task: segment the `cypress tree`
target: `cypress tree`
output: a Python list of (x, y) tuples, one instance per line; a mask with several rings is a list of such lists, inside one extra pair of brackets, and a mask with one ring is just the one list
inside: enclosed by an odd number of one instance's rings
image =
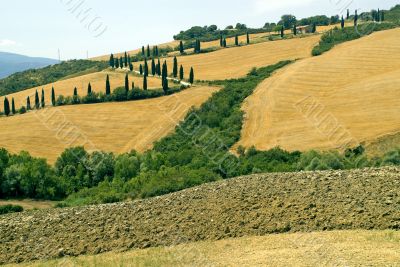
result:
[(122, 70), (123, 66), (123, 59), (121, 56), (119, 60), (119, 62), (120, 60), (119, 65)]
[(248, 44), (250, 44), (250, 38), (249, 33), (248, 31), (246, 35), (247, 43)]
[(117, 68), (118, 70), (119, 66), (119, 61), (117, 58), (115, 61), (115, 68)]
[(180, 67), (179, 76), (180, 80), (183, 80), (184, 78), (184, 69), (182, 65)]
[(147, 76), (144, 76), (143, 81), (143, 90), (147, 90)]
[(135, 85), (133, 80), (131, 84), (132, 87), (131, 87), (133, 91)]
[(131, 58), (128, 53), (128, 65), (132, 64), (131, 63)]
[(110, 67), (114, 68), (115, 67), (115, 63), (114, 56), (115, 55), (111, 54), (109, 62), (110, 66)]
[(44, 108), (45, 106), (45, 99), (44, 90), (42, 87), (41, 101), (41, 107)]
[(73, 96), (78, 96), (77, 90), (76, 86), (74, 89)]
[(354, 19), (354, 26), (357, 26), (358, 22), (358, 12), (356, 9)]
[[(91, 83), (89, 82), (87, 91), (87, 95), (91, 95), (92, 94), (92, 90)], [(76, 87), (75, 88), (76, 90)]]
[(106, 95), (110, 95), (111, 93), (111, 88), (109, 79), (109, 75), (107, 75), (106, 82)]
[(53, 106), (56, 106), (56, 99), (55, 94), (54, 87), (52, 87), (51, 97), (51, 101)]
[(41, 108), (40, 107), (39, 95), (36, 89), (35, 96), (35, 108), (37, 109)]
[(8, 97), (5, 97), (4, 102), (4, 114), (7, 116), (9, 116), (10, 112), (10, 107), (9, 102), (7, 98)]
[(349, 20), (350, 16), (350, 12), (348, 8), (347, 11), (346, 21), (347, 20)]
[(144, 64), (144, 76), (148, 76), (149, 72), (148, 63), (147, 64), (147, 59), (145, 59)]
[(281, 29), (281, 38), (284, 38), (284, 26), (282, 26)]
[(294, 24), (293, 29), (293, 33), (296, 37), (297, 33), (297, 28), (296, 24)]
[(151, 55), (150, 51), (150, 47), (151, 46), (147, 45), (147, 56), (149, 59)]
[(158, 59), (158, 62), (156, 67), (156, 71), (159, 77), (160, 75), (161, 77), (161, 66), (160, 59)]
[(341, 22), (341, 28), (344, 29), (345, 25), (344, 17), (342, 15)]
[(133, 71), (134, 68), (132, 63), (129, 63), (129, 67), (130, 71)]
[(194, 73), (193, 66), (190, 71), (189, 81), (192, 85), (194, 82)]
[(30, 97), (28, 96), (26, 101), (27, 103), (27, 110), (31, 110)]
[(226, 49), (227, 45), (226, 38), (224, 38), (223, 43), (223, 45)]
[(312, 28), (312, 33), (315, 33), (316, 31), (316, 23), (313, 23)]
[(157, 58), (159, 56), (159, 52), (158, 47), (157, 45), (155, 49), (156, 53)]
[(166, 78), (164, 79), (163, 80), (162, 85), (164, 93), (166, 94), (169, 88), (168, 81), (168, 79)]
[(156, 73), (156, 67), (155, 63), (154, 58), (152, 58), (151, 67), (151, 72), (154, 77)]
[(237, 33), (235, 36), (235, 45), (238, 46), (239, 45), (239, 41)]
[(178, 62), (176, 56), (175, 56), (173, 60), (173, 77), (176, 78), (177, 78), (178, 74)]
[(182, 54), (184, 53), (184, 46), (182, 41), (180, 41), (179, 50), (181, 55)]
[(223, 47), (223, 37), (221, 33), (220, 38), (220, 47)]
[(127, 52), (125, 52), (124, 57), (124, 66), (127, 67), (128, 65), (128, 59)]
[(146, 47), (142, 46), (142, 56), (145, 56), (145, 48)]
[(128, 74), (126, 74), (125, 79), (125, 89), (128, 93), (129, 89), (129, 81)]
[(143, 75), (143, 68), (142, 64), (140, 64), (139, 69), (140, 75)]
[(195, 45), (195, 53), (200, 53), (201, 51), (201, 44), (200, 40), (197, 39)]
[(166, 61), (164, 61), (162, 69), (162, 84), (164, 89), (164, 83), (167, 79), (168, 73), (167, 65)]
[(14, 98), (12, 98), (12, 107), (11, 111), (12, 109), (12, 114), (16, 115), (14, 114), (16, 114), (15, 103)]
[(385, 19), (385, 14), (383, 10), (381, 12), (381, 19), (380, 19), (382, 23)]

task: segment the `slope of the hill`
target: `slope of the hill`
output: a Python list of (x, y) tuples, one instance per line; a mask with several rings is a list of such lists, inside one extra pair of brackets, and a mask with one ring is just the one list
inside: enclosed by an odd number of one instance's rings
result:
[[(92, 91), (97, 92), (105, 92), (106, 76), (109, 75), (110, 79), (111, 88), (114, 89), (118, 87), (123, 87), (125, 83), (125, 78), (126, 72), (118, 70), (115, 71), (103, 71), (65, 79), (52, 83), (24, 90), (7, 96), (10, 101), (13, 97), (16, 105), (16, 109), (18, 109), (22, 106), (26, 106), (26, 100), (28, 96), (31, 97), (31, 104), (34, 104), (35, 90), (37, 90), (41, 96), (41, 90), (44, 89), (45, 95), (45, 100), (47, 105), (51, 105), (51, 93), (52, 87), (54, 87), (56, 96), (60, 95), (67, 96), (72, 96), (75, 87), (76, 87), (80, 96), (86, 96), (88, 84), (90, 82), (92, 86)], [(154, 77), (148, 77), (148, 89), (161, 88), (161, 80)], [(143, 84), (143, 78), (129, 74), (130, 88), (133, 81), (137, 87), (142, 88)], [(4, 106), (0, 104), (0, 111), (3, 111)], [(0, 103), (3, 103), (4, 97), (0, 97)]]
[(297, 62), (281, 70), (258, 86), (253, 95), (246, 100), (243, 107), (246, 115), (241, 139), (238, 144), (248, 148), (254, 145), (257, 149), (264, 150), (279, 146), (287, 150), (332, 149), (343, 148), (372, 140), (380, 136), (400, 131), (400, 104), (398, 106), (400, 77), (400, 28), (376, 33), (366, 37), (340, 45), (322, 56), (305, 59)]
[(273, 233), (360, 229), (373, 230), (400, 229), (400, 195), (397, 189), (400, 185), (400, 169), (390, 168), (342, 171), (283, 173), (248, 176), (204, 185), (165, 196), (125, 203), (62, 209), (44, 210), (0, 216), (0, 263), (27, 261), (63, 256), (73, 256), (128, 249), (167, 246), (203, 240), (215, 240), (253, 235), (264, 235)]
[(152, 144), (172, 131), (177, 124), (181, 121), (192, 106), (199, 106), (211, 96), (219, 88), (207, 87), (194, 87), (176, 94), (152, 99), (115, 103), (108, 103), (85, 105), (66, 106), (33, 111), (26, 114), (1, 118), (2, 131), (0, 133), (0, 146), (5, 148), (12, 152), (17, 153), (22, 150), (30, 152), (34, 156), (47, 158), (51, 163), (68, 147), (84, 145), (87, 150), (99, 149), (105, 151), (119, 153), (128, 152), (133, 149), (140, 151), (151, 148)]
[(256, 237), (250, 237), (234, 238), (225, 240), (196, 242), (167, 247), (140, 249), (124, 252), (112, 252), (91, 256), (86, 256), (63, 258), (55, 260), (30, 262), (26, 263), (5, 265), (8, 267), (15, 266), (47, 267), (60, 266), (83, 266), (104, 267), (115, 266), (118, 262), (118, 266), (157, 266), (161, 267), (180, 266), (258, 266), (262, 267), (313, 266), (396, 266), (400, 261), (400, 231), (358, 231), (343, 231), (279, 234)]
[[(195, 79), (204, 80), (219, 80), (243, 77), (254, 67), (259, 67), (271, 65), (284, 60), (289, 60), (308, 57), (311, 56), (312, 49), (320, 40), (320, 35), (314, 35), (309, 37), (289, 39), (290, 40), (270, 41), (246, 46), (223, 49), (209, 53), (178, 57), (178, 64), (184, 65), (185, 75), (186, 79), (192, 66), (195, 72)], [(173, 58), (167, 58), (168, 70), (172, 72), (173, 64)], [(139, 63), (136, 63), (135, 68), (137, 68)]]

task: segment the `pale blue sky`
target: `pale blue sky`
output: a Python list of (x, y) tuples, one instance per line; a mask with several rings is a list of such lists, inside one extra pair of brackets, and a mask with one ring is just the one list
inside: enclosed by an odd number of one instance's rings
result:
[(399, 0), (254, 0), (203, 0), (199, 1), (177, 0), (155, 0), (151, 1), (123, 0), (34, 0), (2, 0), (1, 5), (2, 11), (0, 33), (0, 51), (13, 52), (33, 56), (39, 56), (57, 58), (59, 48), (61, 52), (61, 59), (86, 58), (86, 51), (89, 51), (89, 57), (116, 52), (134, 49), (144, 44), (153, 44), (165, 42), (172, 40), (172, 36), (180, 31), (195, 25), (201, 26), (215, 24), (221, 28), (239, 22), (244, 23), (251, 27), (261, 27), (266, 22), (277, 22), (282, 14), (292, 14), (300, 18), (320, 14), (332, 15), (340, 13), (344, 6), (349, 5), (350, 10), (359, 9), (366, 12), (374, 8), (382, 8), (386, 9), (400, 3)]

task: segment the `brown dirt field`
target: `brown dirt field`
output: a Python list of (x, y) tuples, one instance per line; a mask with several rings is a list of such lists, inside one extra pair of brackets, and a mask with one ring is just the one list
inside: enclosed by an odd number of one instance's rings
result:
[(258, 237), (247, 237), (214, 241), (198, 242), (169, 247), (154, 248), (117, 253), (112, 252), (91, 256), (82, 256), (75, 258), (64, 258), (55, 260), (6, 265), (8, 267), (29, 266), (33, 267), (74, 266), (90, 266), (97, 267), (116, 266), (175, 266), (269, 266), (278, 267), (297, 266), (301, 267), (332, 266), (400, 266), (400, 232), (392, 231), (333, 231), (329, 232), (299, 233), (270, 235)]
[(321, 56), (301, 60), (279, 71), (272, 77), (264, 81), (244, 103), (243, 109), (246, 114), (241, 140), (236, 146), (241, 145), (245, 147), (254, 146), (261, 150), (267, 150), (274, 147), (279, 146), (286, 150), (333, 149), (339, 149), (365, 142), (369, 142), (381, 136), (395, 133), (400, 131), (400, 107), (397, 102), (400, 97), (399, 85), (400, 81), (400, 29), (378, 32), (366, 37), (340, 45)]
[(25, 209), (23, 210), (41, 209), (45, 209), (54, 207), (54, 205), (58, 202), (52, 201), (46, 201), (28, 200), (30, 199), (22, 200), (1, 200), (0, 198), (0, 206), (3, 205), (10, 205), (8, 204), (15, 205), (19, 205), (23, 207)]
[[(72, 96), (73, 94), (74, 87), (77, 87), (79, 96), (83, 96), (87, 94), (87, 87), (89, 82), (91, 83), (93, 92), (105, 92), (105, 83), (107, 74), (109, 75), (111, 87), (113, 89), (124, 86), (126, 72), (121, 70), (111, 71), (108, 70), (62, 80), (42, 86), (24, 90), (7, 96), (10, 101), (14, 97), (17, 110), (22, 106), (26, 106), (26, 99), (29, 95), (31, 98), (31, 105), (34, 106), (35, 91), (38, 90), (40, 98), (42, 89), (44, 87), (46, 104), (51, 106), (51, 88), (54, 86), (56, 97), (57, 95)], [(148, 77), (148, 89), (161, 88), (161, 79), (153, 77)], [(136, 87), (142, 88), (143, 84), (143, 78), (130, 74), (129, 76), (130, 88), (133, 81)], [(0, 97), (0, 103), (3, 103), (5, 97)], [(0, 110), (3, 111), (4, 106), (0, 104)]]
[(128, 152), (133, 149), (141, 151), (151, 148), (152, 143), (174, 130), (175, 126), (183, 119), (190, 107), (202, 105), (218, 88), (206, 87), (194, 87), (176, 94), (152, 99), (117, 103), (103, 103), (99, 104), (52, 107), (37, 111), (32, 111), (26, 114), (0, 118), (2, 129), (0, 133), (0, 147), (4, 147), (13, 153), (17, 153), (23, 150), (30, 152), (33, 156), (46, 158), (53, 163), (59, 155), (68, 147), (83, 145), (89, 150), (96, 149), (118, 153)]
[[(195, 72), (195, 79), (204, 80), (218, 80), (243, 77), (254, 67), (261, 67), (271, 65), (283, 60), (297, 59), (311, 56), (312, 48), (320, 41), (320, 34), (315, 36), (285, 40), (264, 42), (247, 46), (238, 47), (223, 49), (214, 52), (196, 55), (182, 56), (178, 57), (178, 64), (184, 65), (185, 77), (189, 77), (190, 67), (193, 67)], [(167, 58), (168, 70), (172, 73), (172, 68), (173, 58)], [(136, 69), (140, 63), (135, 63)]]
[[(400, 230), (400, 168), (390, 167), (377, 169), (363, 169), (347, 171), (336, 171), (260, 174), (226, 180), (208, 184), (159, 197), (131, 202), (73, 208), (41, 210), (0, 216), (0, 264), (25, 261), (41, 260), (63, 256), (74, 256), (124, 250), (175, 245), (200, 241), (211, 241), (248, 236), (262, 236), (271, 234), (345, 230)], [(308, 244), (307, 239), (299, 238), (298, 242)], [(251, 246), (246, 249), (251, 254)]]

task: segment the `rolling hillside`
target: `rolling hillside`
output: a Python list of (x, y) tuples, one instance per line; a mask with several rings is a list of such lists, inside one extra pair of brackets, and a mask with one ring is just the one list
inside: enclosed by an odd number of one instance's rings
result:
[[(34, 103), (34, 98), (36, 89), (41, 94), (42, 87), (43, 89), (44, 87), (46, 104), (51, 106), (51, 90), (54, 85), (56, 95), (72, 96), (73, 94), (74, 87), (77, 87), (79, 96), (86, 96), (88, 84), (90, 82), (92, 86), (92, 90), (95, 92), (105, 92), (105, 84), (107, 73), (109, 76), (112, 89), (119, 87), (123, 87), (125, 83), (125, 78), (126, 72), (121, 70), (117, 70), (115, 71), (103, 71), (84, 75), (71, 78), (67, 78), (53, 83), (21, 91), (7, 96), (10, 101), (14, 97), (17, 110), (20, 106), (26, 106), (26, 99), (29, 95), (31, 98), (31, 103)], [(161, 88), (161, 80), (157, 78), (148, 77), (148, 89)], [(142, 88), (143, 84), (143, 78), (129, 74), (130, 87), (133, 81), (137, 87)], [(0, 97), (0, 103), (3, 103), (4, 97)], [(0, 110), (3, 111), (4, 106), (0, 104)]]
[[(209, 53), (185, 56), (178, 56), (178, 64), (183, 64), (185, 71), (185, 77), (188, 77), (190, 68), (193, 67), (195, 71), (195, 78), (201, 80), (220, 80), (234, 78), (238, 78), (244, 76), (254, 67), (261, 67), (271, 65), (283, 60), (303, 58), (311, 56), (311, 49), (321, 40), (319, 35), (308, 37), (277, 41), (270, 41), (247, 46), (238, 47), (223, 49)], [(172, 66), (173, 58), (167, 58), (168, 70), (172, 72)], [(135, 68), (140, 64), (136, 63)]]
[(288, 150), (331, 149), (342, 148), (347, 145), (356, 145), (361, 142), (367, 142), (384, 135), (400, 132), (400, 123), (399, 119), (400, 107), (397, 102), (400, 97), (400, 29), (394, 29), (375, 33), (367, 37), (340, 45), (322, 56), (305, 59), (283, 69), (259, 85), (254, 94), (248, 98), (243, 106), (246, 118), (242, 132), (242, 138), (238, 144), (247, 147), (254, 146), (262, 151), (278, 146)]
[[(98, 149), (118, 153), (128, 152), (134, 149), (141, 151), (151, 148), (152, 144), (172, 131), (192, 106), (198, 106), (208, 99), (219, 88), (205, 87), (193, 87), (182, 92), (169, 96), (146, 100), (117, 103), (108, 103), (59, 107), (30, 112), (26, 114), (1, 118), (2, 131), (0, 133), (0, 146), (5, 148), (12, 152), (18, 153), (23, 150), (30, 152), (33, 156), (47, 158), (52, 164), (67, 147), (83, 145), (89, 150)], [(105, 76), (101, 75), (103, 84)]]

